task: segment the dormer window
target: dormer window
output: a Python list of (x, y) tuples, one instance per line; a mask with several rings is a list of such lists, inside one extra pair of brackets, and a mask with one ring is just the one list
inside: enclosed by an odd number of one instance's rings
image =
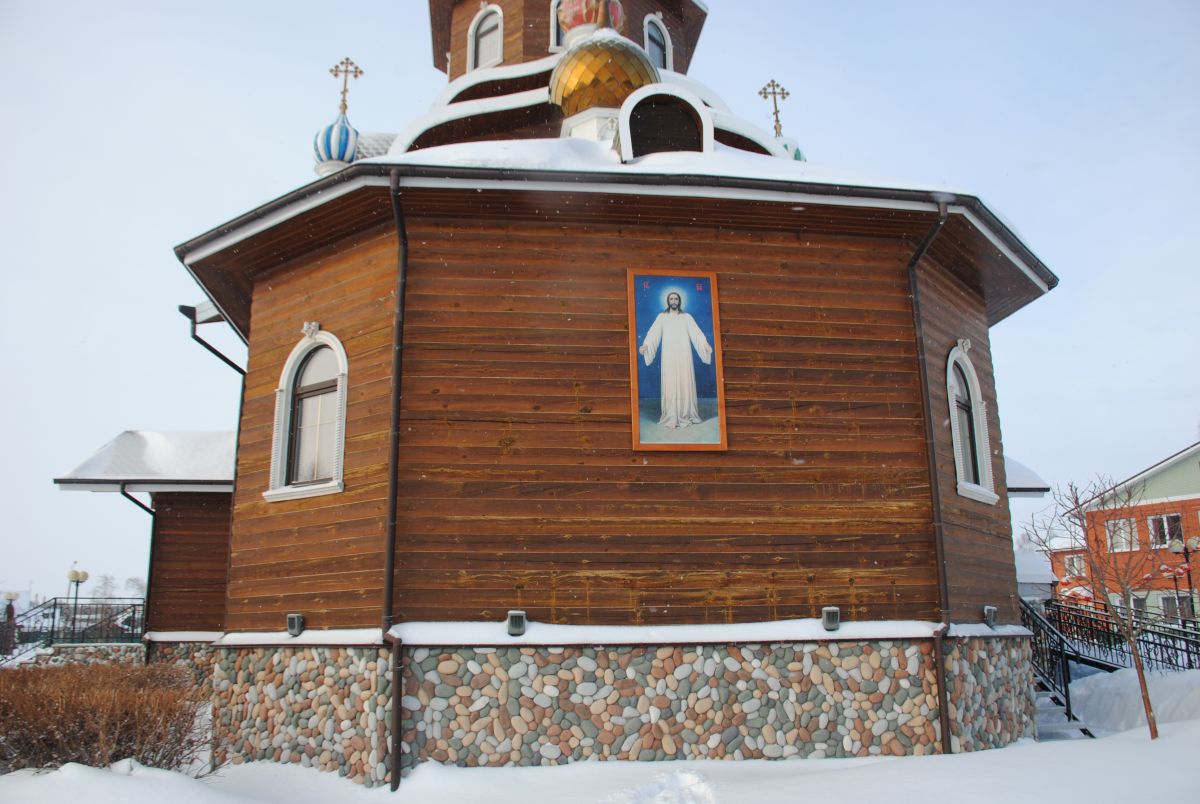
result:
[(671, 42), (665, 26), (657, 15), (648, 15), (645, 20), (645, 49), (652, 63), (656, 68), (672, 70), (672, 61)]
[(496, 5), (490, 5), (481, 10), (470, 26), (468, 54), (469, 59), (468, 70), (480, 69), (501, 63), (503, 59), (503, 18), (501, 10)]
[(958, 494), (988, 504), (995, 504), (999, 499), (993, 487), (990, 446), (985, 405), (977, 375), (968, 354), (971, 343), (963, 338), (949, 355), (947, 369), (947, 390)]

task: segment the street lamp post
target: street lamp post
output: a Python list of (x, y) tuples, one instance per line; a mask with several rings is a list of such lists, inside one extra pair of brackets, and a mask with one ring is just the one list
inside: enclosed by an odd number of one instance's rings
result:
[(73, 608), (71, 622), (72, 643), (75, 641), (77, 633), (77, 620), (78, 606), (79, 586), (89, 578), (87, 571), (73, 569), (68, 572), (67, 577), (70, 585), (74, 585), (73, 596)]

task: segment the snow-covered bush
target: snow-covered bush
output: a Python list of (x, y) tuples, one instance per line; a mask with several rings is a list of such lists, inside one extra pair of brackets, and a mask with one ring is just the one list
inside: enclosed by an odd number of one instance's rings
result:
[(0, 772), (28, 768), (58, 767), (71, 762), (102, 767), (129, 757), (144, 765), (167, 769), (185, 768), (206, 745), (206, 738), (193, 728), (202, 702), (196, 699), (190, 675), (170, 665), (138, 666), (112, 664), (22, 668), (0, 671)]

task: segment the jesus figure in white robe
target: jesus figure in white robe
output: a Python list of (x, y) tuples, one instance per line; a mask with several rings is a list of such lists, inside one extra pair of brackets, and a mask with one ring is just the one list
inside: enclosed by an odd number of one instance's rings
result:
[(656, 317), (639, 350), (648, 367), (661, 349), (661, 389), (659, 425), (674, 429), (702, 423), (698, 408), (696, 379), (691, 352), (693, 347), (705, 365), (712, 363), (712, 348), (691, 315), (682, 311), (680, 294), (673, 292), (667, 296), (667, 309)]

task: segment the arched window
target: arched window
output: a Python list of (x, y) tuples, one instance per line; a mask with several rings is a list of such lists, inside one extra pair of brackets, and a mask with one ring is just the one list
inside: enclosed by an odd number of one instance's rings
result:
[(970, 340), (962, 339), (949, 355), (947, 367), (947, 390), (958, 494), (990, 505), (998, 501), (993, 484), (990, 445), (987, 423), (986, 409), (977, 375), (968, 354), (970, 347)]
[(645, 49), (651, 61), (657, 68), (671, 70), (673, 58), (671, 42), (667, 29), (658, 16), (653, 14), (647, 16), (644, 22), (645, 40)]
[(554, 52), (561, 50), (563, 46), (564, 32), (559, 19), (558, 13), (562, 0), (553, 0), (550, 4), (550, 9), (549, 30), (550, 34), (549, 51)]
[(276, 393), (276, 405), (269, 487), (263, 496), (270, 501), (300, 498), (342, 491), (347, 365), (344, 349), (336, 337), (319, 329), (319, 323), (305, 323), (304, 337), (294, 348), (285, 364)]
[(472, 70), (492, 66), (503, 61), (503, 15), (498, 6), (491, 5), (480, 10), (469, 28), (468, 49), (468, 70)]

